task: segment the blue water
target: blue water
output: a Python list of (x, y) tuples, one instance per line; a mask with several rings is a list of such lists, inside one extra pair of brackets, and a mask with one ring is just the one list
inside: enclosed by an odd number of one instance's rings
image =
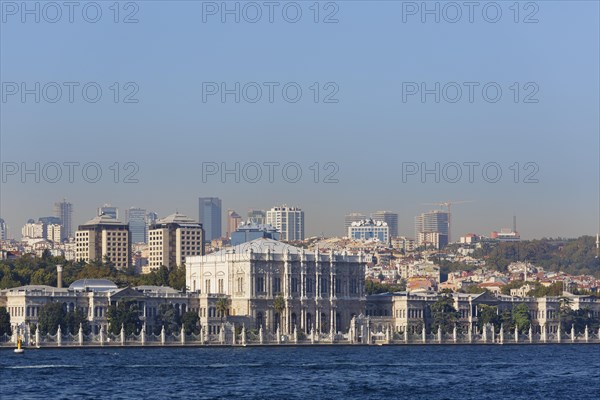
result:
[(307, 347), (92, 349), (27, 350), (23, 355), (17, 355), (8, 349), (0, 350), (0, 399), (82, 399), (89, 398), (138, 399), (195, 398), (246, 399), (393, 399), (397, 398), (430, 399), (600, 399), (600, 345), (552, 345), (506, 346), (433, 346), (361, 347), (331, 346)]

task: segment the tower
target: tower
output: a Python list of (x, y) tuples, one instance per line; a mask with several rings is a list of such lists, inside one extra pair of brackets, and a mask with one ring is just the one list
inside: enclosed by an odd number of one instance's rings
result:
[(203, 226), (205, 234), (205, 241), (208, 242), (214, 239), (220, 238), (222, 235), (222, 204), (220, 198), (212, 197), (199, 197), (199, 217), (198, 222)]
[(69, 238), (73, 236), (72, 215), (73, 211), (73, 207), (72, 203), (66, 201), (64, 198), (63, 201), (55, 203), (54, 207), (55, 215), (56, 217), (60, 218), (61, 232), (61, 241), (65, 241)]

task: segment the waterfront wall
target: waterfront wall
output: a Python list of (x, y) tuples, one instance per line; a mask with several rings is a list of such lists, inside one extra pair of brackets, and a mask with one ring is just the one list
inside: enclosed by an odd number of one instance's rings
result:
[(392, 332), (388, 329), (384, 332), (363, 331), (361, 335), (341, 334), (320, 334), (312, 332), (308, 335), (299, 335), (297, 331), (290, 335), (257, 331), (250, 331), (237, 328), (231, 324), (224, 324), (218, 335), (207, 335), (203, 330), (197, 334), (186, 334), (182, 331), (177, 333), (166, 334), (164, 330), (158, 335), (142, 331), (137, 334), (126, 335), (124, 331), (116, 335), (102, 331), (98, 334), (84, 334), (82, 330), (75, 334), (65, 333), (60, 330), (55, 334), (42, 335), (37, 330), (32, 334), (29, 329), (22, 329), (20, 333), (15, 332), (10, 336), (0, 336), (0, 347), (14, 347), (20, 337), (24, 347), (45, 348), (108, 347), (203, 346), (245, 346), (268, 345), (330, 345), (334, 344), (345, 345), (448, 345), (455, 344), (459, 345), (528, 344), (600, 344), (600, 330), (592, 332), (588, 329), (582, 332), (577, 332), (573, 329), (567, 330), (560, 330), (555, 333), (540, 333), (509, 331), (501, 330), (497, 332), (493, 326), (484, 327), (481, 332), (457, 332), (456, 328), (451, 333), (444, 333), (440, 330), (436, 333), (409, 334), (408, 332)]

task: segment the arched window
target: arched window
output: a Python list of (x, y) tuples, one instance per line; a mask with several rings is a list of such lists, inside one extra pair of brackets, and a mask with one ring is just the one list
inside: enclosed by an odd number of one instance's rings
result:
[(297, 317), (296, 313), (292, 313), (291, 316), (291, 320), (292, 330), (297, 324)]
[(264, 318), (263, 319), (263, 314), (262, 312), (258, 312), (256, 315), (256, 327), (257, 329), (263, 326)]

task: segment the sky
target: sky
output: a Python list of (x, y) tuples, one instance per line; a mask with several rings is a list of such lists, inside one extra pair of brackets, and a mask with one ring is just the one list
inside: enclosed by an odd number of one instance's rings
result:
[(497, 2), (475, 2), (472, 10), (457, 2), (412, 2), (391, 1), (273, 2), (271, 7), (262, 2), (143, 1), (131, 2), (77, 2), (72, 10), (36, 2), (1, 2), (0, 36), (0, 163), (0, 217), (6, 220), (11, 235), (17, 238), (26, 219), (52, 215), (54, 202), (65, 198), (74, 204), (74, 223), (80, 224), (94, 217), (97, 208), (107, 202), (120, 208), (141, 207), (165, 216), (176, 211), (198, 218), (198, 197), (221, 197), (224, 211), (232, 208), (243, 216), (250, 208), (267, 209), (284, 203), (305, 210), (307, 235), (342, 235), (345, 213), (390, 210), (399, 213), (399, 233), (413, 237), (414, 215), (440, 207), (424, 204), (446, 201), (470, 201), (453, 206), (453, 237), (470, 232), (485, 234), (511, 225), (515, 214), (523, 238), (570, 237), (596, 233), (600, 228), (600, 119), (599, 4), (594, 1)]

